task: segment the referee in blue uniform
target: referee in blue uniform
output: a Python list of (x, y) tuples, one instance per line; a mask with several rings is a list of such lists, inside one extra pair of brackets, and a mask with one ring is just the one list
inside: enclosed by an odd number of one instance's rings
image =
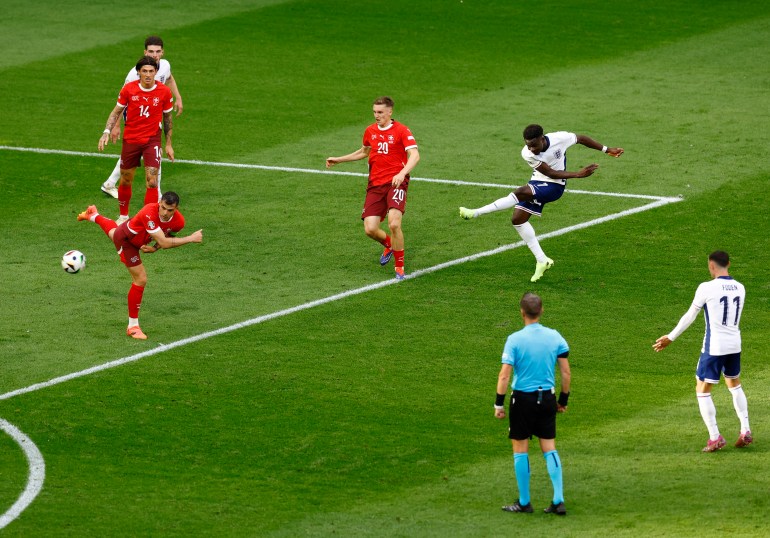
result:
[[(512, 372), (514, 374), (509, 409), (509, 437), (512, 441), (515, 474), (520, 498), (512, 504), (504, 506), (503, 510), (511, 512), (533, 513), (533, 508), (530, 499), (530, 469), (528, 451), (531, 436), (538, 436), (554, 491), (552, 502), (544, 511), (558, 515), (566, 515), (566, 509), (564, 504), (561, 461), (555, 447), (556, 425), (556, 412), (566, 412), (570, 388), (571, 374), (568, 360), (569, 348), (565, 339), (555, 330), (545, 327), (539, 323), (543, 310), (541, 298), (533, 293), (525, 293), (520, 302), (520, 310), (524, 324), (524, 328), (510, 335), (505, 344), (496, 392), (495, 417), (502, 420), (506, 416), (504, 404), (505, 396)], [(557, 400), (555, 393), (555, 368), (558, 363), (562, 386)]]

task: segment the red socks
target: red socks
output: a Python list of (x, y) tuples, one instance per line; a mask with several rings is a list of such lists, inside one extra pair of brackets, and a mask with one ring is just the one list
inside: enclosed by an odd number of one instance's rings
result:
[(390, 249), (391, 247), (391, 237), (388, 235), (386, 235), (385, 239), (380, 243), (386, 248)]
[(117, 227), (116, 223), (112, 220), (108, 218), (101, 215), (97, 215), (94, 220), (95, 223), (101, 227), (105, 234), (109, 237), (109, 232)]
[(159, 195), (159, 187), (153, 188), (147, 188), (144, 199), (144, 205), (155, 203), (159, 203), (160, 196)]
[(129, 212), (129, 205), (132, 195), (132, 189), (131, 185), (122, 186), (118, 185), (117, 189), (118, 191), (119, 211), (121, 216), (128, 216)]
[(394, 266), (397, 267), (404, 267), (404, 250), (395, 250), (393, 251), (394, 255)]
[(132, 284), (130, 289), (128, 293), (128, 310), (129, 318), (139, 318), (139, 310), (141, 305), (144, 288), (136, 285)]

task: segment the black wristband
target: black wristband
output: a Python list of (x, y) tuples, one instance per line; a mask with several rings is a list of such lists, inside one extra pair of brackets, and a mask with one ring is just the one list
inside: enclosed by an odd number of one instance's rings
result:
[(559, 399), (558, 397), (558, 402), (559, 406), (563, 407), (567, 407), (568, 403), (569, 395), (571, 393), (560, 392)]
[(500, 407), (504, 406), (505, 396), (505, 394), (496, 394), (495, 407)]

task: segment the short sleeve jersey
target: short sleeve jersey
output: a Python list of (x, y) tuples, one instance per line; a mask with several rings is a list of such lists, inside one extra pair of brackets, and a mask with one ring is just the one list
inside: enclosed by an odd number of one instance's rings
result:
[(161, 221), (159, 214), (159, 203), (152, 203), (146, 205), (132, 218), (127, 223), (128, 231), (135, 235), (129, 241), (137, 247), (148, 244), (156, 234), (163, 234), (167, 236), (171, 233), (176, 233), (183, 229), (185, 221), (183, 216), (178, 209), (174, 213), (171, 219), (167, 222)]
[[(171, 77), (171, 70), (170, 63), (164, 59), (159, 59), (159, 68), (155, 76), (155, 80), (164, 84)], [(128, 73), (124, 82), (125, 84), (139, 80), (139, 76), (134, 66)]]
[(566, 357), (569, 351), (569, 347), (566, 341), (556, 330), (548, 328), (538, 323), (531, 323), (508, 337), (505, 344), (502, 357), (502, 363), (512, 365), (514, 372), (512, 389), (517, 391), (530, 392), (541, 390), (550, 390), (555, 388), (555, 366), (559, 357)]
[(158, 135), (162, 125), (163, 113), (169, 112), (173, 109), (171, 89), (161, 83), (157, 83), (150, 89), (142, 88), (138, 80), (124, 85), (119, 94), (117, 104), (125, 109), (125, 120), (124, 141), (133, 144), (145, 144), (150, 138)]
[(717, 278), (699, 285), (693, 301), (693, 307), (703, 309), (705, 320), (705, 333), (701, 352), (716, 356), (741, 352), (741, 335), (739, 325), (745, 299), (745, 289), (743, 285), (729, 276)]
[(566, 170), (566, 152), (568, 148), (577, 143), (577, 136), (573, 133), (562, 131), (545, 134), (545, 136), (549, 143), (548, 148), (536, 155), (525, 145), (521, 152), (521, 156), (533, 170), (530, 181), (544, 181), (566, 185), (566, 180), (562, 179), (553, 179), (535, 170), (541, 163), (545, 163), (554, 170), (558, 171), (562, 171)]
[(402, 170), (407, 161), (407, 150), (417, 148), (417, 143), (409, 128), (399, 122), (393, 121), (387, 128), (381, 128), (375, 123), (366, 128), (363, 138), (363, 146), (370, 147), (369, 160), (369, 186), (377, 186), (387, 184), (392, 182), (394, 176)]

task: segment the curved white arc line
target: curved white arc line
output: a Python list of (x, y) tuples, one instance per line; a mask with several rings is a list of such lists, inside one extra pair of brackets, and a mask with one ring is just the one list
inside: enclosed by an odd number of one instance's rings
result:
[(4, 431), (20, 446), (28, 461), (29, 475), (26, 487), (18, 499), (5, 513), (0, 516), (0, 529), (5, 527), (16, 519), (34, 500), (42, 489), (45, 478), (45, 462), (41, 453), (33, 441), (16, 427), (4, 419), (0, 419), (0, 428)]

